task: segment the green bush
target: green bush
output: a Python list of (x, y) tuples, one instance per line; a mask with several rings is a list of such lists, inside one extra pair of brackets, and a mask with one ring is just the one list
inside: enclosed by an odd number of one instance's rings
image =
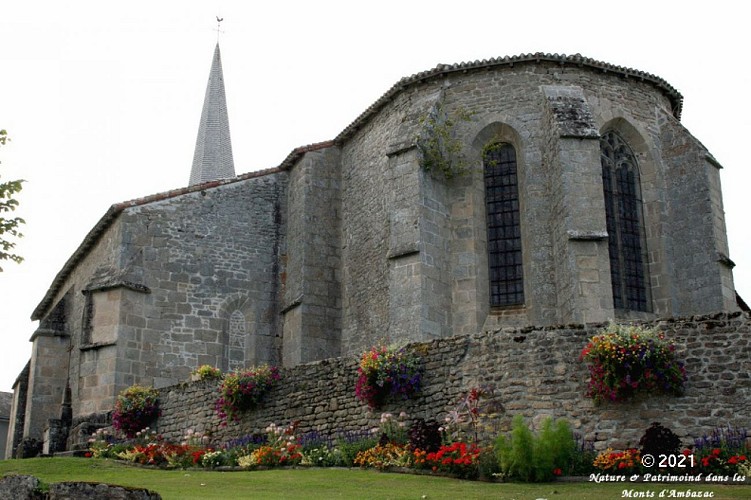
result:
[(535, 436), (526, 424), (522, 416), (518, 415), (513, 418), (511, 436), (499, 435), (495, 444), (496, 455), (501, 473), (508, 479), (529, 482), (542, 482), (551, 480), (570, 464), (575, 451), (575, 444), (572, 432), (567, 422), (561, 418), (554, 423), (550, 418), (544, 419), (539, 433)]

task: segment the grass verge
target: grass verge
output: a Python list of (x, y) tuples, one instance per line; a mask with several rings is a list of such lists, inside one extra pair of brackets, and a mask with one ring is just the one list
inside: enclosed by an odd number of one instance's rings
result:
[(686, 492), (711, 492), (714, 499), (746, 499), (751, 497), (751, 486), (708, 484), (608, 484), (559, 482), (540, 484), (506, 483), (485, 483), (419, 475), (381, 473), (373, 470), (312, 468), (308, 469), (278, 469), (263, 471), (220, 472), (200, 469), (180, 470), (163, 470), (134, 467), (115, 460), (83, 458), (37, 458), (33, 459), (0, 461), (0, 476), (10, 473), (34, 475), (46, 483), (66, 481), (92, 481), (146, 488), (159, 492), (164, 499), (235, 499), (239, 498), (280, 499), (326, 499), (335, 498), (358, 499), (556, 499), (590, 500), (628, 498), (629, 489), (636, 494), (630, 498), (639, 498), (639, 492), (651, 493), (655, 499), (665, 490), (664, 498), (677, 498)]

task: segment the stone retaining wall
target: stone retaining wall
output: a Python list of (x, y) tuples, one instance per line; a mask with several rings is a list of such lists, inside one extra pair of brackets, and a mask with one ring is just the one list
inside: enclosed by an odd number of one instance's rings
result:
[(377, 427), (381, 411), (405, 412), (411, 417), (443, 419), (461, 395), (471, 387), (489, 385), (495, 388), (494, 401), (500, 410), (495, 423), (497, 429), (507, 429), (514, 414), (520, 413), (536, 424), (542, 416), (566, 417), (575, 430), (596, 443), (597, 449), (635, 445), (650, 423), (657, 421), (670, 428), (688, 443), (716, 427), (730, 425), (751, 428), (751, 414), (747, 411), (751, 396), (751, 318), (746, 313), (724, 313), (693, 318), (657, 321), (657, 325), (676, 346), (679, 357), (686, 362), (688, 377), (685, 396), (641, 396), (632, 402), (596, 406), (585, 396), (589, 372), (577, 358), (585, 344), (603, 325), (510, 329), (469, 336), (460, 336), (411, 345), (422, 355), (426, 369), (424, 388), (416, 399), (392, 403), (378, 412), (371, 412), (354, 396), (357, 362), (356, 358), (334, 358), (282, 370), (282, 379), (267, 396), (262, 408), (246, 413), (241, 421), (222, 427), (214, 412), (217, 384), (208, 382), (186, 383), (162, 389), (160, 400), (162, 411), (157, 428), (167, 439), (179, 441), (187, 429), (211, 433), (216, 440), (222, 441), (261, 431), (270, 423), (283, 424), (298, 420), (300, 432), (315, 430), (327, 434)]

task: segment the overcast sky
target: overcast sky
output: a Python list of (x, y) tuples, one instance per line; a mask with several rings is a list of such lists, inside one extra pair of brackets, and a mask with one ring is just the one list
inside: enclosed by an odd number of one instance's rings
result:
[(751, 243), (747, 237), (746, 216), (750, 209), (748, 152), (742, 149), (751, 136), (751, 105), (746, 93), (750, 87), (748, 17), (737, 10), (742, 2), (630, 1), (626, 2), (392, 1), (187, 1), (69, 2), (24, 0), (14, 2), (0, 1), (0, 128), (7, 129), (13, 141), (0, 149), (1, 179), (26, 178), (19, 214), (28, 221), (16, 250), (26, 258), (24, 264), (3, 263), (0, 278), (1, 390), (8, 391), (31, 354), (30, 337), (37, 325), (28, 319), (64, 263), (111, 204), (187, 185), (199, 118), (217, 32), (215, 15), (223, 16), (221, 46), (236, 173), (277, 166), (294, 147), (332, 139), (402, 77), (448, 63), (535, 52), (576, 54), (656, 74), (678, 89), (685, 98), (682, 122), (720, 161), (731, 257), (736, 263), (736, 289), (749, 300), (751, 296)]

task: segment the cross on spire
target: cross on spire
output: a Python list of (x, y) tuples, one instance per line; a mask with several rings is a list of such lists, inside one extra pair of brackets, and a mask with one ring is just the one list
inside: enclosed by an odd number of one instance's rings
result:
[(216, 26), (215, 30), (217, 33), (217, 42), (219, 41), (219, 37), (220, 33), (224, 33), (224, 30), (221, 29), (221, 22), (225, 20), (224, 19), (223, 17), (216, 16), (217, 24), (217, 28)]

